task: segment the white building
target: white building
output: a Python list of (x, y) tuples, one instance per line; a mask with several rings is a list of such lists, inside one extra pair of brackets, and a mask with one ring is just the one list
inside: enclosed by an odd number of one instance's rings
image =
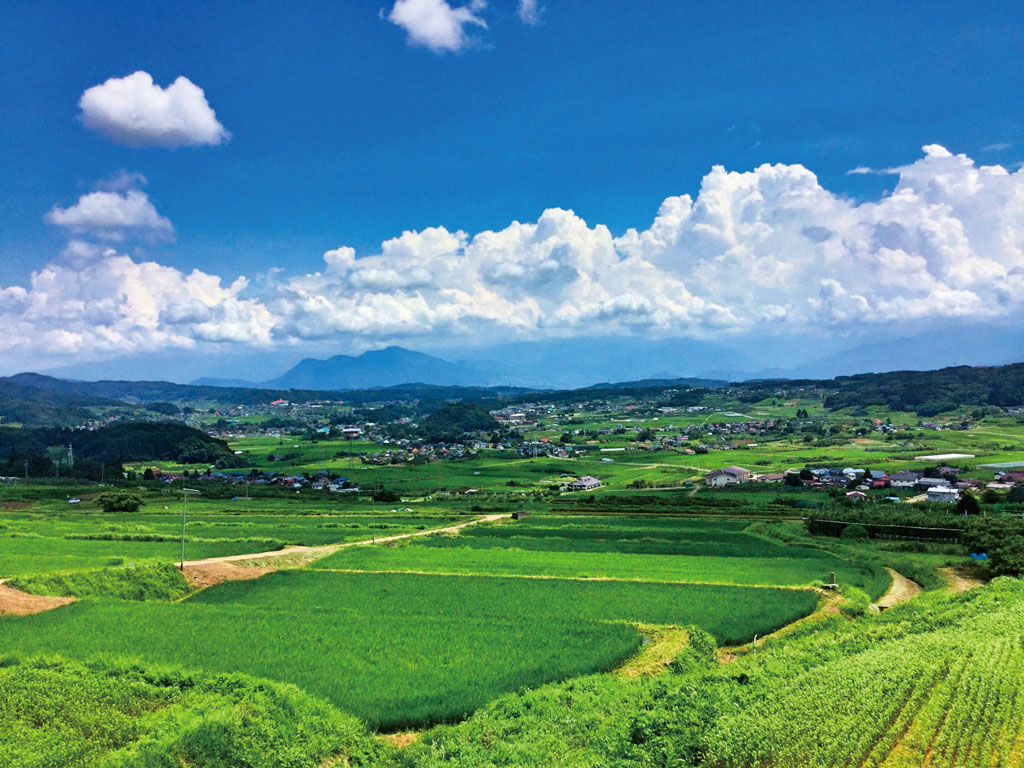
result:
[(568, 484), (568, 489), (572, 491), (586, 491), (593, 490), (602, 486), (601, 481), (592, 476), (583, 476)]
[(944, 502), (953, 503), (959, 500), (959, 490), (948, 486), (935, 486), (927, 490), (927, 500), (931, 502)]
[(704, 478), (705, 484), (711, 487), (718, 487), (733, 484), (748, 482), (751, 477), (751, 471), (744, 468), (736, 466), (731, 466), (709, 472)]

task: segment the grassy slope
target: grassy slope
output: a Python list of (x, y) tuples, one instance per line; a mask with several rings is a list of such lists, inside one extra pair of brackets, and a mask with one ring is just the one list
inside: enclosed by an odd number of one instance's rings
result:
[(331, 757), (349, 766), (379, 766), (386, 758), (386, 751), (357, 720), (294, 688), (236, 675), (193, 675), (172, 669), (109, 665), (86, 665), (54, 659), (19, 662), (8, 658), (0, 671), (0, 699), (5, 703), (0, 716), (0, 763), (8, 768), (38, 768), (45, 766), (168, 768), (179, 765), (246, 768), (278, 768), (282, 766), (315, 768)]
[(843, 765), (921, 766), (1019, 765), (1024, 751), (1024, 665), (1018, 635), (1024, 619), (1024, 583), (1004, 579), (960, 597), (935, 592), (881, 614), (852, 620), (840, 616), (807, 625), (730, 664), (710, 667), (689, 663), (677, 665), (684, 673), (628, 680), (612, 676), (592, 676), (500, 698), (459, 725), (437, 728), (404, 755), (405, 765), (417, 768), (490, 768), (498, 766), (558, 765), (564, 768), (596, 768), (609, 765), (742, 767), (766, 765), (794, 768)]
[(172, 564), (111, 568), (80, 571), (48, 573), (36, 576), (14, 577), (7, 584), (16, 589), (34, 594), (55, 596), (100, 597), (140, 601), (152, 600), (165, 601), (174, 600), (187, 596), (191, 590), (178, 568)]

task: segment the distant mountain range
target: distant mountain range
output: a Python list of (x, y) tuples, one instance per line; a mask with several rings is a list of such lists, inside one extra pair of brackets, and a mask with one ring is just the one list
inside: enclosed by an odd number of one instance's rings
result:
[(344, 390), (394, 386), (413, 383), (446, 386), (492, 386), (508, 384), (508, 377), (494, 376), (476, 365), (448, 361), (428, 354), (393, 346), (379, 350), (369, 351), (357, 356), (339, 355), (323, 360), (310, 358), (304, 359), (280, 376), (268, 381), (256, 383), (205, 378), (192, 383), (219, 386), (245, 386), (278, 389)]
[(827, 379), (836, 376), (904, 370), (932, 370), (951, 365), (1005, 365), (1024, 358), (1024, 330), (976, 326), (960, 326), (889, 339), (882, 334), (863, 344), (832, 337), (826, 332), (807, 337), (769, 337), (755, 341), (727, 342), (684, 339), (583, 338), (537, 342), (516, 342), (475, 349), (447, 349), (430, 354), (393, 346), (355, 356), (339, 355), (325, 359), (305, 358), (276, 378), (261, 381), (209, 378), (196, 379), (193, 384), (278, 389), (345, 390), (421, 383), (438, 386), (508, 386), (538, 389), (572, 389), (594, 386), (601, 382), (635, 382), (642, 379), (677, 381), (687, 379), (715, 382), (773, 378)]
[(607, 382), (624, 382), (633, 387), (638, 380), (671, 382), (692, 386), (718, 386), (727, 382), (723, 379), (673, 375), (672, 370), (677, 367), (689, 367), (688, 358), (704, 344), (697, 342), (646, 343), (612, 345), (603, 340), (578, 340), (571, 342), (559, 342), (535, 346), (491, 349), (503, 362), (487, 359), (454, 361), (396, 346), (366, 352), (358, 356), (338, 355), (324, 360), (309, 358), (303, 360), (275, 379), (259, 382), (248, 382), (236, 379), (201, 378), (193, 381), (194, 385), (283, 389), (340, 390), (399, 386), (414, 383), (438, 386), (460, 386), (481, 387), (510, 386), (537, 389), (564, 389), (611, 386)]

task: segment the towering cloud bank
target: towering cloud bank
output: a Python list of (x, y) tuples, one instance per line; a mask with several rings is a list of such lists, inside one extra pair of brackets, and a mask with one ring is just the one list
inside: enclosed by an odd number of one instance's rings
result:
[[(326, 339), (367, 344), (433, 335), (484, 338), (539, 338), (625, 334), (707, 337), (777, 330), (781, 333), (905, 323), (1010, 319), (1021, 313), (1024, 289), (1024, 172), (982, 165), (933, 145), (914, 163), (898, 169), (894, 192), (877, 201), (859, 204), (822, 188), (813, 173), (800, 165), (766, 165), (742, 174), (714, 166), (696, 194), (665, 199), (651, 226), (615, 237), (604, 225), (590, 226), (570, 210), (548, 209), (535, 221), (471, 235), (438, 227), (404, 234), (383, 244), (379, 254), (360, 257), (348, 246), (327, 252), (321, 272), (291, 276), (281, 273), (254, 291), (242, 277), (223, 288), (221, 278), (197, 271), (187, 274), (76, 240), (57, 261), (34, 274), (30, 286), (0, 289), (0, 323), (11, 330), (0, 341), (0, 354), (31, 350), (44, 337), (49, 349), (85, 356), (96, 352), (226, 342), (268, 346)], [(159, 231), (171, 227), (146, 201), (86, 197), (73, 207), (51, 211), (50, 220), (75, 231), (130, 233), (127, 221)]]

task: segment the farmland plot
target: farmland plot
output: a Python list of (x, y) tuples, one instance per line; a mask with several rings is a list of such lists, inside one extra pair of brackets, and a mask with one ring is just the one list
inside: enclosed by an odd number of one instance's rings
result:
[(501, 575), (528, 575), (568, 578), (606, 578), (651, 581), (742, 585), (797, 586), (826, 581), (834, 571), (840, 583), (857, 586), (877, 597), (888, 587), (888, 576), (825, 552), (803, 547), (790, 546), (743, 532), (744, 523), (695, 520), (680, 521), (649, 518), (570, 518), (549, 516), (496, 525), (480, 525), (467, 528), (457, 536), (431, 536), (393, 548), (364, 548), (343, 550), (310, 566), (319, 569)]
[(152, 662), (199, 666), (208, 671), (240, 671), (297, 685), (381, 728), (400, 728), (461, 717), (504, 692), (608, 668), (630, 655), (640, 644), (639, 634), (628, 622), (701, 624), (725, 641), (739, 641), (789, 622), (813, 610), (817, 596), (811, 591), (470, 577), (460, 578), (400, 575), (281, 572), (253, 582), (225, 584), (202, 592), (182, 604), (83, 601), (50, 614), (0, 619), (0, 644), (6, 651), (23, 653), (54, 652), (77, 658), (124, 656)]

